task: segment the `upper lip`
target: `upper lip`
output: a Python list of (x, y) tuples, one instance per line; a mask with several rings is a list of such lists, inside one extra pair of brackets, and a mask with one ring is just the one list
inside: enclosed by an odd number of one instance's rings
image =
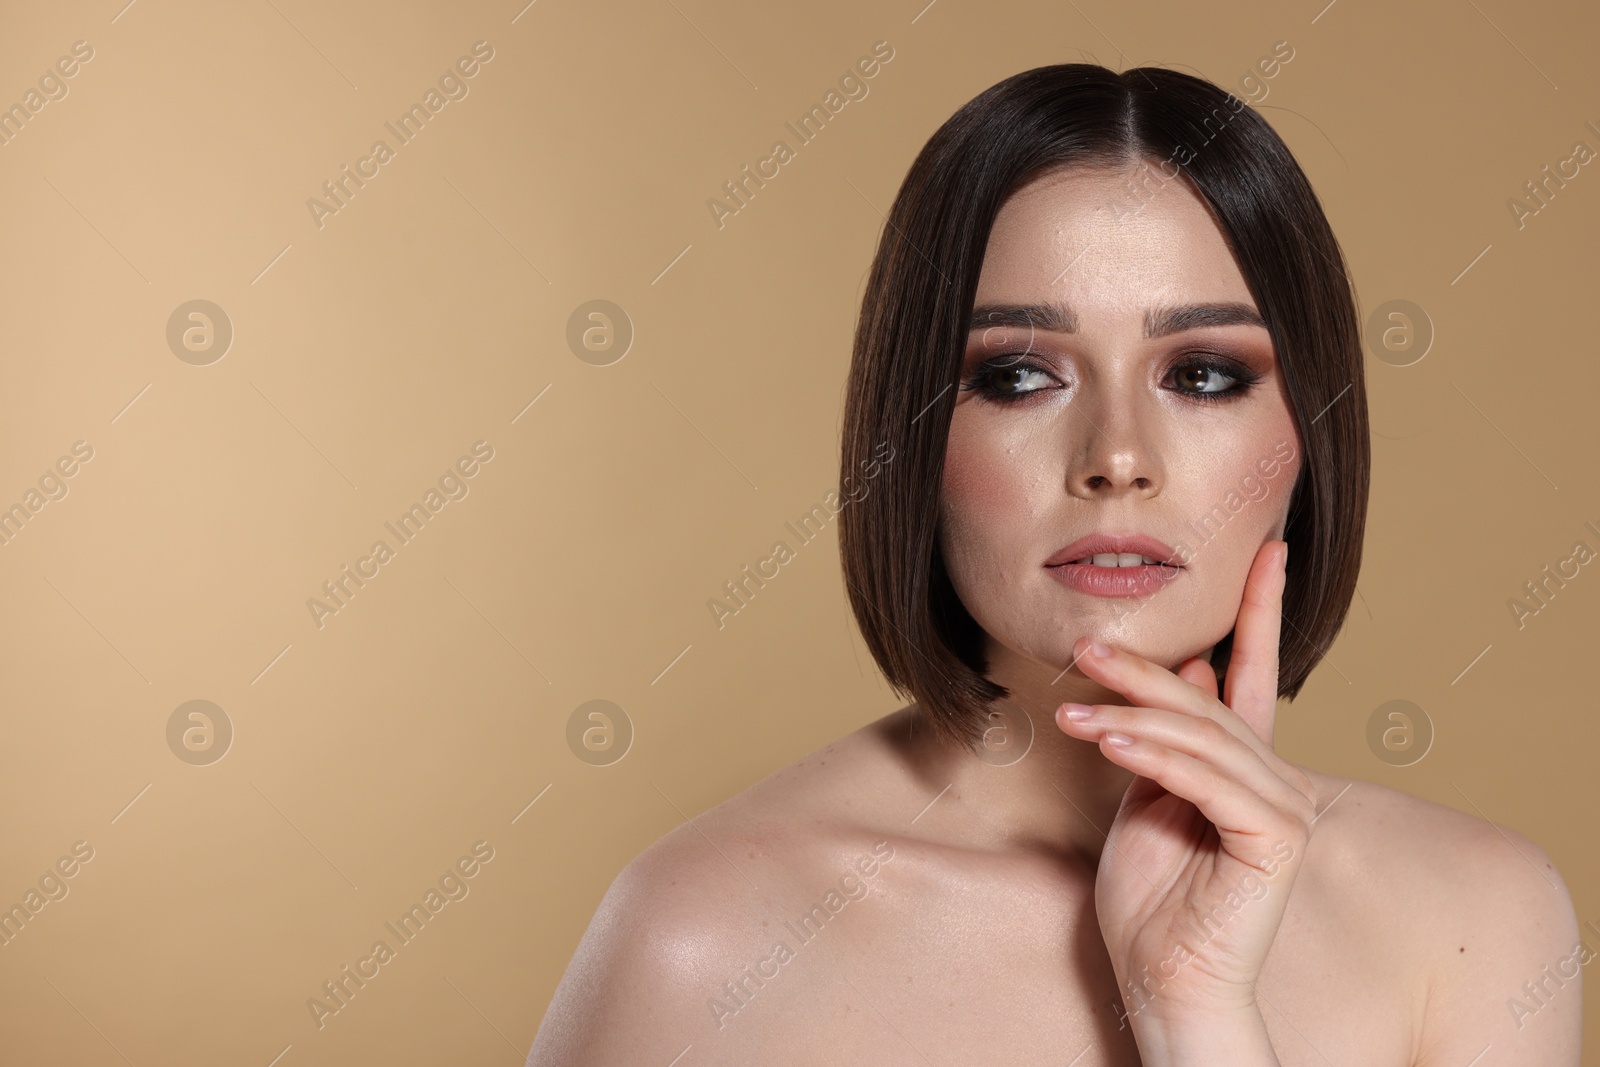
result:
[(1137, 554), (1172, 566), (1181, 567), (1182, 563), (1177, 559), (1174, 549), (1157, 539), (1142, 534), (1120, 535), (1093, 533), (1068, 544), (1045, 561), (1045, 566), (1056, 566), (1063, 565), (1098, 554), (1125, 553)]

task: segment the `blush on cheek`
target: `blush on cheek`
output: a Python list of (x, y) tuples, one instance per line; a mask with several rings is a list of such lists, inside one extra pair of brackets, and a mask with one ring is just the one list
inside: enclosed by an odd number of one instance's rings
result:
[(992, 476), (979, 469), (947, 471), (943, 482), (946, 499), (965, 511), (983, 513), (994, 515), (998, 509), (1005, 508), (1011, 496), (1003, 479)]
[(948, 510), (953, 509), (960, 512), (993, 506), (1001, 494), (990, 464), (986, 462), (981, 449), (973, 447), (971, 442), (963, 443), (955, 440), (953, 435), (951, 446), (947, 449), (941, 483), (941, 493)]

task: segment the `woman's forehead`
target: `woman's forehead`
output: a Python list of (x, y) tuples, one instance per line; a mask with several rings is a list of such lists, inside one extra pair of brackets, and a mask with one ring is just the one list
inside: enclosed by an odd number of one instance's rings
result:
[(1071, 305), (1087, 322), (1091, 317), (1141, 315), (1151, 307), (1232, 301), (1253, 305), (1253, 298), (1225, 239), (1205, 204), (1182, 182), (1170, 181), (1126, 212), (1120, 211), (1127, 171), (1096, 169), (1068, 170), (1031, 183), (1005, 202), (991, 231), (980, 276), (977, 303), (1043, 303), (1054, 299)]

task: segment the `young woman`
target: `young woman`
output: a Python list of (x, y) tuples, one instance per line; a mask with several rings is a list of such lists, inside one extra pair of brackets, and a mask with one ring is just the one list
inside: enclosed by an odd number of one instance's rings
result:
[(1370, 459), (1358, 319), (1341, 252), (1306, 177), (1268, 124), (1233, 95), (1178, 71), (1067, 64), (1028, 70), (985, 91), (945, 122), (920, 153), (896, 198), (866, 285), (845, 406), (842, 475), (872, 479), (840, 520), (844, 573), (859, 628), (887, 679), (915, 702), (782, 770), (659, 840), (624, 869), (604, 899), (551, 1004), (528, 1061), (535, 1066), (739, 1064), (1342, 1064), (1395, 1067), (1578, 1063), (1581, 942), (1568, 890), (1544, 852), (1518, 832), (1389, 789), (1296, 766), (1273, 752), (1276, 699), (1295, 696), (1339, 629), (1356, 586)]

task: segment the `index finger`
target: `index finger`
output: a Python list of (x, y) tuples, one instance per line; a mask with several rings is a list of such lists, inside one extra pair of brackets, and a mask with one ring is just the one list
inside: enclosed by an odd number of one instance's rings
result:
[(1224, 683), (1223, 703), (1245, 720), (1264, 742), (1271, 746), (1278, 690), (1279, 654), (1287, 541), (1266, 542), (1258, 552), (1247, 577)]

